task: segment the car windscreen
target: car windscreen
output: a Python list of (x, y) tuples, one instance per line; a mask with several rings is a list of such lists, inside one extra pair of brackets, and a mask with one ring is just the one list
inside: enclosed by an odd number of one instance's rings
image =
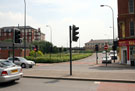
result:
[(22, 61), (28, 61), (24, 58), (20, 57), (19, 59)]
[(3, 67), (12, 66), (16, 65), (14, 63), (7, 61), (0, 61), (0, 67)]

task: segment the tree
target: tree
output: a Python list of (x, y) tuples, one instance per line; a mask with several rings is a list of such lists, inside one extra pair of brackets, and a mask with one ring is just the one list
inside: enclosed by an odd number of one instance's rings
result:
[(41, 51), (45, 54), (46, 53), (50, 53), (51, 48), (52, 46), (52, 51), (54, 54), (57, 50), (57, 47), (55, 46), (53, 46), (53, 44), (47, 41), (35, 41), (31, 44), (36, 45), (37, 45), (40, 51)]

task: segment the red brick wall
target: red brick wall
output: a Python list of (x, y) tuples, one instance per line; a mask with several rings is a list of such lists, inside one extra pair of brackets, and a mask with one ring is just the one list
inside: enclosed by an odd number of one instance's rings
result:
[(123, 14), (129, 13), (128, 12), (128, 1), (130, 0), (118, 0), (118, 15)]
[[(121, 40), (122, 36), (122, 29), (120, 27), (120, 22), (124, 22), (125, 24), (125, 37), (130, 37), (130, 32), (129, 27), (130, 21), (134, 21), (135, 23), (135, 14), (130, 14), (128, 10), (129, 9), (128, 2), (130, 0), (123, 0), (125, 1), (121, 0), (118, 0), (118, 36)], [(135, 11), (135, 7), (134, 5), (134, 9)], [(135, 1), (134, 2), (135, 4)]]
[[(3, 49), (1, 50), (0, 51), (0, 58), (2, 59), (6, 59), (11, 56), (13, 52), (11, 51), (13, 50), (9, 50), (5, 49), (6, 50)], [(24, 57), (24, 51), (21, 49), (15, 49), (15, 56), (19, 56)], [(26, 56), (29, 56), (30, 51), (31, 50), (27, 49), (26, 54)], [(10, 54), (11, 54), (11, 55), (10, 56)]]

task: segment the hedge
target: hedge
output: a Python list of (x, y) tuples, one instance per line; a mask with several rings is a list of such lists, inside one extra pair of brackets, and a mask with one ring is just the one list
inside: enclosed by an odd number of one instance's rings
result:
[[(48, 54), (44, 56), (36, 57), (36, 58), (32, 56), (29, 56), (25, 57), (29, 60), (32, 60), (36, 62), (37, 63), (54, 63), (65, 62), (69, 61), (69, 54), (52, 54), (50, 59), (50, 54)], [(92, 53), (80, 53), (76, 54), (73, 54), (72, 57), (73, 62), (74, 60), (78, 60), (84, 58), (85, 58), (92, 55)]]

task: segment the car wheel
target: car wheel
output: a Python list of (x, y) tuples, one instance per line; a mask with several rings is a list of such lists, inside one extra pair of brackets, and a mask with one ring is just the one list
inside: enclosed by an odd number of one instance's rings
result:
[(14, 83), (15, 81), (16, 80), (12, 80), (11, 83)]
[(24, 64), (21, 64), (22, 69), (23, 68), (26, 68), (26, 64), (22, 63)]
[(29, 68), (32, 68), (34, 66), (29, 66)]

